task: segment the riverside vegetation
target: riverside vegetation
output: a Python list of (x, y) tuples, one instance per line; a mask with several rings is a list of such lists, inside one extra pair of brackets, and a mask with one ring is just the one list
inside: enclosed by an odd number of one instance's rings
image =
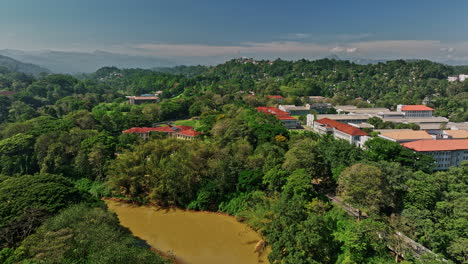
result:
[[(98, 198), (115, 197), (144, 204), (149, 203), (190, 209), (225, 212), (243, 220), (262, 235), (271, 248), (268, 259), (272, 263), (393, 263), (394, 259), (378, 234), (399, 230), (453, 263), (465, 263), (468, 259), (466, 250), (468, 165), (433, 174), (431, 158), (408, 150), (395, 143), (376, 138), (368, 142), (364, 151), (344, 142), (312, 133), (287, 131), (275, 117), (256, 112), (254, 107), (273, 104), (264, 95), (279, 94), (287, 97), (286, 103), (300, 103), (300, 96), (323, 95), (338, 104), (354, 104), (361, 107), (376, 106), (394, 107), (398, 104), (418, 103), (427, 96), (439, 114), (455, 121), (467, 121), (468, 83), (447, 83), (446, 78), (462, 69), (424, 61), (395, 61), (366, 66), (326, 59), (317, 61), (262, 61), (256, 64), (243, 60), (235, 60), (213, 67), (185, 67), (159, 72), (149, 70), (104, 68), (93, 74), (77, 77), (50, 74), (34, 77), (0, 68), (0, 90), (17, 92), (10, 96), (0, 95), (0, 242), (0, 263), (163, 263), (167, 261), (152, 253), (146, 245), (120, 226), (117, 219)], [(194, 141), (183, 141), (156, 134), (147, 141), (120, 131), (136, 126), (149, 126), (153, 123), (195, 117), (195, 128), (204, 134)], [(349, 217), (325, 198), (327, 193), (336, 193), (370, 217), (359, 222)], [(129, 105), (123, 96), (153, 92), (162, 89), (162, 101), (156, 104)], [(405, 263), (442, 263), (441, 257), (424, 256), (420, 259), (406, 257)], [(368, 98), (372, 104), (354, 98)]]

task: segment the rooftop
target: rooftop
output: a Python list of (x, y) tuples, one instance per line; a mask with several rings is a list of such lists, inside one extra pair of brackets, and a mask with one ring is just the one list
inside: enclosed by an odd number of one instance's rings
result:
[(357, 128), (350, 125), (346, 124), (330, 119), (326, 118), (323, 118), (316, 121), (317, 122), (323, 125), (325, 125), (329, 127), (332, 127), (340, 131), (350, 135), (357, 136), (365, 136), (369, 135), (365, 132)]
[(419, 130), (406, 130), (402, 131), (395, 131), (383, 133), (380, 134), (380, 136), (390, 138), (398, 141), (399, 140), (407, 140), (428, 139), (432, 139), (432, 136), (425, 131)]
[(274, 99), (285, 99), (285, 98), (279, 95), (268, 95), (267, 98)]
[(257, 107), (256, 109), (260, 112), (266, 113), (267, 114), (271, 114), (275, 115), (278, 119), (283, 120), (295, 120), (297, 119), (289, 115), (289, 113), (281, 110), (275, 107)]
[(444, 133), (449, 135), (453, 138), (460, 139), (464, 139), (468, 138), (468, 131), (466, 130), (444, 130)]
[(426, 106), (424, 105), (406, 105), (401, 108), (401, 111), (434, 111), (434, 109)]
[(445, 151), (464, 150), (468, 150), (468, 139), (450, 139), (446, 140), (421, 140), (400, 144), (407, 148), (422, 152), (437, 151)]
[(370, 118), (371, 116), (367, 114), (327, 114), (323, 115), (317, 115), (317, 119), (328, 118), (328, 119), (337, 120), (366, 120)]

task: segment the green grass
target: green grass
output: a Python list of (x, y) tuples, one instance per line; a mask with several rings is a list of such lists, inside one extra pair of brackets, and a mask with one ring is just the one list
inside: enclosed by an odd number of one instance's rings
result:
[(172, 122), (176, 125), (190, 126), (195, 127), (198, 121), (196, 120), (178, 120), (174, 122)]

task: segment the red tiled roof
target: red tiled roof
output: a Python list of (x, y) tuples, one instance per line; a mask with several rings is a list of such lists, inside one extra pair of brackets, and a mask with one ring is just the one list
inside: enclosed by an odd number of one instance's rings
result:
[(421, 152), (434, 151), (445, 151), (464, 150), (468, 150), (468, 139), (450, 139), (448, 140), (421, 140), (400, 144), (403, 146), (410, 149)]
[(283, 120), (296, 120), (296, 118), (292, 117), (289, 113), (281, 110), (275, 107), (257, 107), (256, 109), (260, 112), (266, 113), (267, 114), (271, 114), (275, 115), (278, 119)]
[(424, 105), (406, 105), (401, 108), (402, 111), (433, 111), (435, 110), (431, 108)]
[(285, 98), (279, 95), (268, 95), (267, 98), (274, 99), (283, 99)]
[(289, 113), (281, 110), (275, 107), (257, 107), (256, 109), (261, 112), (268, 113), (266, 114), (283, 115), (289, 115)]
[(160, 128), (146, 127), (134, 127), (127, 130), (123, 131), (123, 133), (147, 133), (151, 131), (156, 131)]
[(322, 118), (322, 119), (317, 120), (318, 123), (332, 127), (340, 131), (350, 135), (357, 136), (365, 136), (369, 135), (365, 132), (357, 128), (350, 125), (326, 118)]
[(8, 96), (16, 93), (16, 91), (2, 91), (1, 90), (0, 95)]
[(187, 136), (194, 137), (201, 134), (201, 133), (196, 131), (192, 129), (188, 129), (186, 130), (181, 130), (183, 131), (176, 133), (178, 134)]
[(276, 116), (278, 119), (283, 120), (297, 120), (297, 119), (291, 116), (285, 116), (279, 115), (281, 116)]

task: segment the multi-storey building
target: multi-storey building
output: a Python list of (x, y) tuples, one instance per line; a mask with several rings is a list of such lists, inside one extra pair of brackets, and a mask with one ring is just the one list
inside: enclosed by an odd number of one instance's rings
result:
[(433, 113), (434, 109), (424, 105), (398, 105), (397, 107), (397, 111), (402, 112), (405, 114), (405, 118), (431, 118)]
[(414, 141), (401, 144), (406, 148), (432, 156), (434, 158), (436, 165), (435, 170), (446, 170), (450, 167), (454, 166), (458, 166), (464, 161), (468, 161), (468, 139), (449, 139), (445, 140), (424, 140)]
[(359, 147), (363, 147), (364, 143), (369, 139), (369, 135), (365, 132), (353, 126), (333, 120), (326, 118), (317, 120), (313, 122), (313, 130), (320, 134), (332, 134), (335, 138), (342, 139), (347, 141), (351, 144), (355, 145)]

